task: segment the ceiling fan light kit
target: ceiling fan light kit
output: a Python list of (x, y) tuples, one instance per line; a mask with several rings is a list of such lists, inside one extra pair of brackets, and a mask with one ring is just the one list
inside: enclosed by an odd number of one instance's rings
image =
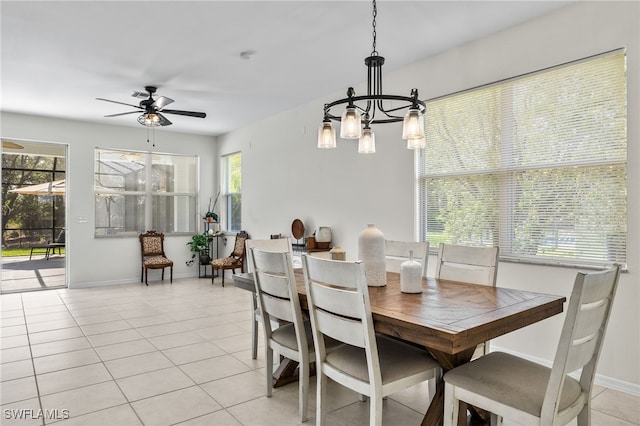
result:
[[(407, 140), (407, 149), (421, 149), (426, 146), (424, 126), (424, 113), (426, 109), (425, 103), (418, 99), (418, 89), (411, 89), (410, 96), (388, 95), (382, 93), (382, 66), (386, 58), (378, 55), (376, 48), (376, 23), (377, 9), (376, 0), (373, 0), (373, 46), (371, 55), (364, 60), (368, 70), (366, 95), (356, 96), (354, 89), (350, 86), (347, 91), (347, 97), (324, 105), (324, 118), (318, 132), (318, 148), (336, 148), (335, 131), (331, 121), (340, 121), (340, 137), (344, 139), (359, 139), (358, 153), (375, 153), (375, 136), (369, 125), (374, 124), (381, 124), (398, 122), (403, 121), (403, 129), (402, 138)], [(341, 115), (331, 112), (334, 107), (346, 104), (346, 108)], [(388, 109), (383, 105), (383, 101), (393, 101), (399, 105)], [(376, 111), (385, 116), (376, 118)], [(406, 114), (401, 115), (404, 110)]]
[(190, 111), (166, 109), (164, 107), (174, 102), (173, 99), (163, 96), (158, 97), (154, 99), (154, 95), (157, 90), (155, 86), (145, 86), (145, 92), (134, 91), (131, 96), (144, 99), (137, 105), (101, 98), (95, 98), (98, 100), (130, 106), (138, 110), (107, 115), (104, 117), (112, 117), (143, 112), (137, 119), (140, 124), (147, 127), (167, 126), (173, 123), (162, 114), (171, 114), (202, 118), (206, 118), (206, 113)]

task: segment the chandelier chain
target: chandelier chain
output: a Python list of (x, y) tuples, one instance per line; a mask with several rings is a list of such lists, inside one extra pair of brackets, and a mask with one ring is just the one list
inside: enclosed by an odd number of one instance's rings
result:
[(373, 17), (372, 24), (373, 32), (372, 30), (373, 40), (373, 49), (371, 55), (371, 56), (375, 56), (379, 54), (378, 53), (376, 49), (376, 35), (377, 37), (376, 28), (377, 7), (375, 0), (373, 0), (373, 9), (372, 13)]

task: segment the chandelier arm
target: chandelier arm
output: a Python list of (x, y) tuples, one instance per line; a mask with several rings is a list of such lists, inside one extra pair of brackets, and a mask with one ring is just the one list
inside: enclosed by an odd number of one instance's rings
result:
[[(331, 108), (332, 108), (338, 105), (353, 103), (361, 101), (384, 100), (391, 100), (407, 102), (409, 105), (401, 106), (388, 111), (382, 110), (382, 112), (391, 112), (412, 107), (413, 105), (417, 106), (422, 114), (426, 109), (426, 105), (424, 101), (410, 97), (395, 95), (362, 95), (360, 96), (355, 96), (334, 101), (325, 105), (325, 114), (330, 119), (336, 121), (340, 121), (341, 117), (331, 114)], [(379, 120), (372, 120), (372, 123), (379, 123), (384, 122)], [(359, 109), (365, 113), (367, 110), (355, 105)]]

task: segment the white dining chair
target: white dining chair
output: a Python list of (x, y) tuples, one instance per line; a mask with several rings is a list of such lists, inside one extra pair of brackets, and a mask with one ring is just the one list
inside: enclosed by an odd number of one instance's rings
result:
[[(620, 266), (601, 272), (577, 274), (553, 364), (551, 368), (505, 353), (495, 352), (451, 370), (444, 375), (445, 385), (445, 405), (444, 424), (450, 426), (458, 422), (459, 402), (463, 401), (492, 413), (492, 424), (501, 423), (503, 417), (524, 425), (565, 425), (575, 417), (579, 426), (590, 426), (591, 406), (591, 394), (596, 368), (619, 278)], [(573, 378), (570, 374), (580, 370), (579, 379)]]
[[(303, 255), (303, 270), (307, 299), (315, 346), (317, 386), (316, 424), (320, 426), (326, 424), (327, 402), (327, 378), (370, 398), (370, 425), (381, 425), (383, 397), (421, 382), (439, 377), (440, 369), (437, 363), (426, 351), (391, 338), (375, 333), (363, 263), (322, 259)], [(323, 340), (330, 337), (345, 344), (329, 351)]]
[[(286, 357), (299, 363), (299, 417), (301, 422), (307, 421), (310, 362), (315, 361), (311, 333), (311, 328), (309, 322), (303, 320), (292, 264), (290, 252), (273, 252), (250, 248), (249, 253), (250, 261), (252, 265), (259, 309), (261, 314), (265, 352), (265, 366), (266, 394), (269, 398), (272, 394), (272, 384), (274, 352)], [(277, 328), (272, 327), (272, 322), (280, 324)]]
[[(456, 245), (452, 244), (440, 243), (439, 246), (436, 267), (436, 278), (440, 279), (463, 282), (474, 284), (492, 286), (496, 286), (499, 252), (499, 248), (496, 246), (491, 247)], [(473, 355), (473, 358), (489, 353), (489, 341), (479, 344)]]
[(496, 286), (498, 264), (499, 248), (495, 246), (491, 247), (456, 245), (452, 244), (440, 243), (439, 246), (436, 267), (436, 278), (475, 284)]
[(399, 241), (391, 240), (385, 240), (385, 266), (387, 271), (395, 272), (399, 273), (401, 269), (401, 264), (406, 261), (409, 260), (410, 252), (413, 252), (413, 259), (421, 264), (422, 268), (422, 276), (426, 277), (428, 261), (429, 243), (427, 242)]
[[(247, 254), (251, 248), (256, 248), (269, 251), (278, 252), (287, 252), (292, 254), (292, 244), (290, 238), (280, 238), (276, 239), (249, 239), (245, 241)], [(258, 307), (256, 295), (252, 294), (252, 359), (257, 359), (258, 335), (258, 326), (260, 319), (260, 313)], [(247, 263), (249, 273), (253, 273), (253, 268), (252, 264), (249, 260)]]

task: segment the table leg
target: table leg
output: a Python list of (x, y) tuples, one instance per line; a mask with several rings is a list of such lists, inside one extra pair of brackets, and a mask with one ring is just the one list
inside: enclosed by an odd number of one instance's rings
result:
[[(443, 424), (444, 410), (444, 382), (442, 378), (439, 378), (436, 384), (436, 392), (421, 424), (423, 426), (437, 426)], [(431, 354), (441, 367), (443, 371), (443, 374), (455, 367), (461, 365), (470, 361), (475, 350), (475, 347), (473, 347), (454, 355), (443, 352), (427, 348)], [(461, 409), (458, 424), (466, 424), (466, 410)]]
[(272, 385), (275, 388), (298, 380), (298, 376), (294, 374), (298, 366), (298, 362), (287, 358), (283, 358), (280, 363), (280, 364), (273, 374)]

